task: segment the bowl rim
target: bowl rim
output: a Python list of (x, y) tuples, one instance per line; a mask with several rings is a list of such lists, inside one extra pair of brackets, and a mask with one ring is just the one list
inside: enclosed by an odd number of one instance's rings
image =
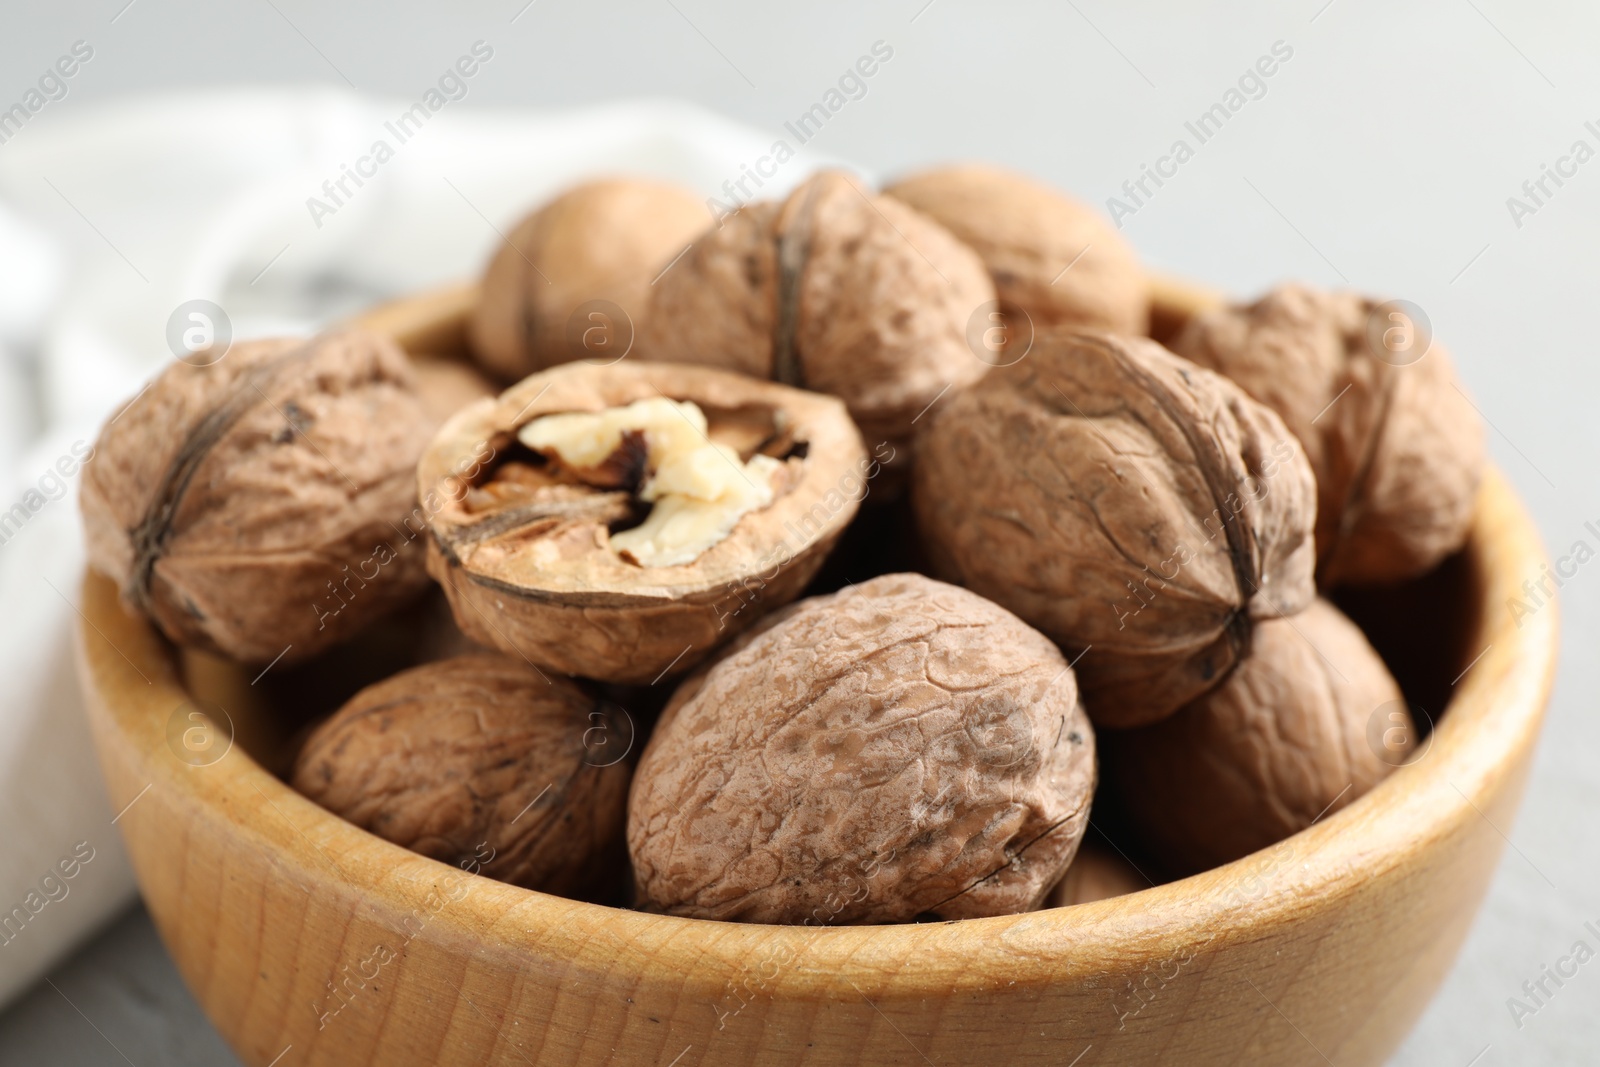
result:
[[(1458, 678), (1430, 746), (1368, 793), (1282, 843), (1212, 870), (1116, 898), (1025, 914), (908, 925), (817, 927), (733, 923), (646, 913), (569, 900), (471, 875), (387, 842), (323, 810), (271, 773), (239, 745), (214, 765), (191, 767), (166, 753), (168, 719), (191, 699), (178, 674), (178, 653), (143, 622), (121, 612), (111, 582), (86, 570), (77, 638), (80, 670), (98, 730), (114, 729), (144, 779), (227, 834), (261, 847), (284, 876), (317, 885), (367, 920), (401, 929), (407, 918), (427, 909), (430, 939), (459, 944), (478, 960), (495, 959), (512, 969), (559, 961), (569, 972), (664, 969), (713, 998), (754, 960), (804, 957), (804, 968), (786, 968), (785, 987), (792, 995), (836, 996), (847, 987), (863, 997), (948, 995), (991, 990), (999, 973), (1017, 988), (1040, 988), (1125, 965), (1130, 947), (1150, 959), (1184, 961), (1200, 949), (1258, 940), (1311, 906), (1354, 895), (1368, 880), (1425, 860), (1427, 845), (1448, 839), (1462, 824), (1479, 818), (1538, 734), (1556, 663), (1558, 622), (1554, 604), (1515, 623), (1507, 607), (1546, 558), (1536, 529), (1505, 477), (1490, 465), (1481, 489), (1465, 557), (1482, 597), (1471, 645), (1483, 649)], [(400, 339), (420, 308), (437, 336), (440, 316), (464, 316), (477, 296), (471, 285), (431, 291), (372, 311), (361, 320)], [(1214, 292), (1158, 279), (1154, 299), (1191, 311), (1217, 302)], [(469, 887), (447, 909), (432, 906), (446, 884)], [(96, 737), (104, 761), (112, 739)]]

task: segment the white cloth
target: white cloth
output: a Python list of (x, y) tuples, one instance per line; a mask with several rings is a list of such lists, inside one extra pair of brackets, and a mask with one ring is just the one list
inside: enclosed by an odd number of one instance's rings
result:
[[(340, 91), (309, 90), (219, 92), (110, 106), (32, 124), (0, 147), (0, 514), (26, 500), (38, 505), (0, 550), (0, 679), (0, 917), (21, 904), (84, 841), (95, 854), (0, 950), (0, 1004), (25, 987), (129, 898), (134, 882), (111, 819), (131, 798), (104, 795), (71, 667), (71, 629), (83, 556), (75, 500), (77, 479), (48, 473), (76, 442), (92, 442), (106, 414), (173, 358), (166, 341), (168, 318), (179, 304), (202, 297), (223, 307), (236, 338), (306, 332), (374, 301), (476, 274), (514, 219), (565, 184), (597, 174), (630, 173), (669, 178), (728, 203), (724, 182), (740, 180), (776, 140), (689, 106), (662, 102), (617, 104), (567, 113), (491, 112), (444, 107), (402, 144), (389, 128), (412, 102), (370, 101)], [(332, 203), (322, 186), (368, 155), (381, 139), (393, 152), (359, 188), (348, 179), (333, 213), (308, 209), (308, 197)], [(760, 196), (782, 194), (822, 161), (800, 153), (763, 181)]]

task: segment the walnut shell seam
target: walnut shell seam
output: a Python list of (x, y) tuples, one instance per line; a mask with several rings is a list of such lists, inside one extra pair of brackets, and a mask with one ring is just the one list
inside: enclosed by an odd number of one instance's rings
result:
[(270, 401), (260, 387), (293, 363), (305, 361), (316, 351), (316, 337), (302, 345), (245, 373), (233, 386), (228, 397), (192, 428), (158, 486), (143, 520), (129, 532), (133, 548), (133, 560), (123, 594), (147, 614), (151, 611), (150, 589), (155, 567), (172, 532), (171, 523), (194, 476), (204, 461), (211, 446), (221, 439), (259, 400)]

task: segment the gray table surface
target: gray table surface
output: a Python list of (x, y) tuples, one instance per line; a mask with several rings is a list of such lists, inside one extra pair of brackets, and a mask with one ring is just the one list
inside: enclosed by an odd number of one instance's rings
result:
[[(1600, 163), (1583, 167), (1533, 214), (1514, 219), (1506, 201), (1581, 138), (1599, 144), (1583, 123), (1600, 117), (1600, 10), (1515, 5), (1507, 0), (1439, 0), (1401, 5), (1359, 0), (1194, 5), (911, 0), (882, 6), (827, 2), (768, 10), (721, 0), (641, 0), (624, 3), (510, 0), (466, 5), (156, 0), (29, 6), (6, 0), (0, 66), (20, 88), (74, 38), (93, 38), (97, 57), (54, 113), (137, 92), (247, 83), (350, 83), (363, 92), (409, 96), (467, 41), (491, 38), (502, 56), (475, 81), (468, 106), (569, 105), (658, 94), (690, 99), (772, 132), (810, 106), (874, 40), (891, 43), (895, 58), (817, 139), (816, 148), (888, 175), (921, 163), (970, 156), (1026, 168), (1102, 206), (1280, 40), (1294, 51), (1265, 87), (1124, 225), (1148, 262), (1248, 294), (1286, 276), (1406, 297), (1426, 308), (1490, 425), (1492, 451), (1525, 496), (1552, 546), (1569, 546), (1600, 513), (1593, 463), (1600, 437), (1591, 294), (1600, 290)], [(1587, 966), (1534, 1015), (1514, 1022), (1506, 1003), (1600, 919), (1600, 776), (1595, 767), (1600, 720), (1591, 710), (1600, 579), (1585, 569), (1564, 588), (1564, 659), (1534, 777), (1485, 907), (1449, 980), (1393, 1062), (1406, 1066), (1600, 1063), (1600, 963)], [(235, 1062), (178, 981), (142, 910), (130, 911), (0, 1017), (0, 1063), (215, 1065)]]

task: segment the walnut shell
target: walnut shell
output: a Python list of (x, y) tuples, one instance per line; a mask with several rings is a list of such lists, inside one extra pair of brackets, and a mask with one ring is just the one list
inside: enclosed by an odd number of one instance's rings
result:
[(1152, 883), (1129, 861), (1111, 848), (1092, 838), (1085, 838), (1065, 875), (1048, 896), (1043, 906), (1049, 908), (1071, 906), (1135, 893), (1151, 887)]
[(630, 794), (628, 838), (642, 907), (711, 919), (815, 925), (908, 921), (921, 915), (955, 918), (1022, 912), (1037, 904), (1070, 862), (1087, 823), (1095, 778), (1093, 733), (1080, 708), (1071, 669), (1049, 641), (1006, 611), (964, 590), (912, 574), (888, 575), (788, 607), (675, 693), (643, 754)]
[(1132, 249), (1115, 228), (1090, 207), (1026, 176), (991, 166), (969, 164), (937, 168), (912, 175), (887, 187), (884, 192), (933, 218), (979, 254), (993, 279), (1000, 303), (1007, 312), (1024, 311), (1036, 330), (1067, 326), (1134, 334), (1147, 333), (1149, 314), (1148, 283)]
[(579, 894), (600, 885), (619, 858), (630, 769), (627, 761), (597, 760), (586, 741), (610, 711), (582, 688), (566, 679), (546, 677), (519, 661), (495, 653), (477, 653), (417, 666), (362, 690), (311, 734), (295, 762), (291, 783), (302, 794), (355, 825), (420, 854), (527, 888), (563, 895)]
[(1399, 726), (1414, 737), (1400, 689), (1357, 626), (1327, 601), (1320, 599), (1299, 616), (1263, 622), (1257, 629), (1253, 650), (1222, 685), (1160, 724), (1104, 737), (1106, 776), (1113, 797), (1148, 845), (1180, 874), (1224, 864), (1282, 840), (1366, 793), (1393, 768), (1369, 739), (1369, 723), (1381, 711), (1385, 730)]
[(1459, 388), (1448, 353), (1436, 341), (1418, 358), (1377, 351), (1368, 332), (1382, 305), (1372, 299), (1292, 285), (1273, 290), (1252, 305), (1228, 307), (1197, 315), (1173, 343), (1177, 352), (1236, 381), (1246, 392), (1277, 411), (1305, 448), (1319, 485), (1317, 540), (1319, 582), (1325, 589), (1340, 582), (1367, 584), (1394, 582), (1421, 574), (1461, 547), (1468, 533), (1485, 462), (1484, 434), (1477, 412)]
[(840, 396), (870, 442), (908, 440), (914, 419), (946, 390), (975, 382), (987, 368), (966, 343), (969, 318), (995, 295), (979, 258), (934, 221), (896, 201), (872, 195), (843, 173), (823, 172), (802, 183), (782, 204), (751, 203), (700, 237), (687, 254), (656, 283), (645, 331), (651, 358), (711, 365)]
[(1027, 360), (995, 370), (976, 386), (940, 405), (921, 425), (912, 483), (913, 503), (934, 570), (1007, 607), (1057, 641), (1077, 662), (1086, 705), (1096, 724), (1123, 728), (1161, 719), (1217, 683), (1248, 650), (1254, 621), (1300, 610), (1312, 600), (1313, 479), (1302, 451), (1279, 418), (1227, 380), (1176, 357), (1151, 340), (1100, 334), (1045, 334)]
[[(450, 598), (458, 624), (470, 639), (524, 658), (549, 671), (644, 685), (687, 670), (767, 611), (798, 597), (854, 515), (875, 468), (842, 404), (835, 399), (708, 368), (629, 361), (611, 366), (569, 363), (530, 377), (494, 399), (467, 407), (443, 427), (418, 466), (419, 494), (431, 525), (427, 566)], [(747, 459), (755, 453), (774, 454), (782, 466), (770, 505), (740, 517), (730, 534), (690, 563), (665, 567), (640, 566), (610, 549), (610, 532), (640, 506), (626, 491), (555, 485), (497, 510), (478, 510), (475, 500), (511, 462), (527, 457), (514, 432), (538, 417), (556, 413), (600, 411), (657, 396), (696, 403), (708, 414), (710, 439), (727, 443)]]
[[(652, 279), (710, 223), (707, 208), (685, 189), (635, 178), (587, 181), (559, 195), (520, 222), (498, 247), (486, 271), (481, 298), (468, 327), (475, 354), (486, 368), (510, 381), (570, 360), (608, 362), (629, 354), (639, 359), (643, 348), (627, 351), (639, 335)], [(582, 305), (601, 300), (622, 312), (622, 322), (609, 307), (589, 308), (601, 317), (591, 320), (586, 312), (575, 330), (572, 324)]]
[(431, 432), (409, 362), (393, 342), (374, 333), (349, 330), (305, 340), (276, 339), (240, 343), (207, 367), (175, 362), (105, 425), (96, 446), (96, 462), (85, 468), (81, 499), (90, 564), (120, 584), (125, 607), (149, 617), (173, 641), (219, 652), (247, 663), (305, 659), (344, 639), (426, 587), (422, 553), (398, 525), (415, 506), (414, 469)]

